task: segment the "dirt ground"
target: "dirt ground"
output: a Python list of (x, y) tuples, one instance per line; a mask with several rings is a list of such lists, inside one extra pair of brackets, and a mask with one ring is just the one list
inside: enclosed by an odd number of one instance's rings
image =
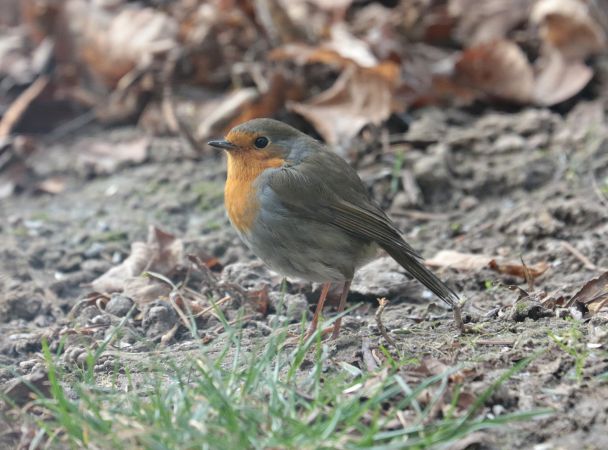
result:
[[(563, 111), (535, 108), (516, 110), (423, 109), (408, 116), (408, 130), (390, 135), (390, 151), (381, 153), (369, 143), (350, 156), (374, 196), (391, 214), (410, 243), (429, 259), (442, 249), (485, 255), (516, 263), (549, 265), (530, 291), (522, 278), (500, 274), (487, 268), (471, 270), (436, 269), (443, 279), (467, 299), (465, 314), (470, 331), (462, 337), (453, 326), (450, 312), (385, 256), (360, 271), (349, 300), (356, 309), (345, 318), (342, 336), (330, 345), (332, 361), (364, 367), (362, 345), (388, 345), (379, 332), (374, 317), (379, 296), (391, 300), (382, 320), (402, 353), (426, 363), (438, 360), (447, 365), (463, 364), (471, 370), (463, 388), (475, 396), (523, 357), (537, 356), (527, 368), (507, 381), (486, 403), (483, 414), (494, 415), (537, 408), (555, 408), (554, 414), (494, 431), (482, 432), (475, 443), (484, 448), (608, 448), (608, 389), (608, 310), (587, 314), (563, 307), (563, 302), (608, 266), (608, 135), (604, 99), (578, 100)], [(281, 278), (268, 273), (242, 245), (226, 219), (221, 198), (225, 173), (223, 156), (212, 152), (195, 158), (180, 139), (145, 136), (136, 128), (104, 130), (90, 127), (57, 142), (42, 142), (28, 163), (32, 180), (61, 176), (67, 188), (56, 196), (27, 190), (0, 201), (0, 384), (40, 369), (40, 353), (43, 335), (56, 342), (63, 329), (93, 329), (88, 337), (67, 342), (65, 359), (78, 359), (83, 347), (130, 308), (129, 299), (115, 300), (113, 315), (92, 303), (68, 314), (92, 289), (89, 283), (128, 256), (133, 241), (145, 241), (150, 224), (182, 238), (187, 251), (201, 251), (219, 260), (217, 275), (248, 290), (269, 284), (271, 304), (266, 312), (248, 315), (246, 337), (251, 345), (264, 340), (266, 325), (286, 315), (296, 330), (300, 312), (313, 307), (318, 287), (296, 281), (288, 284), (287, 310), (279, 311), (275, 299), (281, 289)], [(123, 165), (107, 175), (93, 173), (80, 156), (95, 142), (120, 144), (145, 139), (150, 152), (144, 162)], [(143, 358), (159, 345), (159, 337), (178, 320), (164, 302), (141, 306), (141, 320), (133, 321), (133, 330), (150, 339), (129, 348), (129, 352)], [(181, 327), (163, 343), (179, 351), (193, 338)], [(210, 319), (202, 328), (212, 340), (218, 323)], [(531, 294), (515, 303), (520, 294), (505, 286), (517, 285)], [(369, 130), (366, 142), (374, 142), (374, 130)], [(109, 367), (99, 364), (100, 374)]]

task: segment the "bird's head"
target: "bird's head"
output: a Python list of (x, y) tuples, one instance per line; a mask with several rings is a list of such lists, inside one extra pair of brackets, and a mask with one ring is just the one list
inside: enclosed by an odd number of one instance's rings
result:
[(251, 120), (243, 123), (230, 130), (223, 140), (215, 140), (207, 143), (213, 147), (223, 149), (228, 153), (229, 160), (247, 161), (251, 163), (259, 163), (273, 167), (288, 161), (297, 160), (308, 147), (306, 143), (307, 140), (314, 141), (313, 139), (289, 125), (277, 120), (265, 118)]

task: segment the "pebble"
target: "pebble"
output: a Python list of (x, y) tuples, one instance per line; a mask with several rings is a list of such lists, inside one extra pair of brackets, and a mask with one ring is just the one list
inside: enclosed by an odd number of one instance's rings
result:
[(114, 293), (107, 304), (105, 310), (108, 313), (118, 317), (122, 317), (126, 315), (132, 307), (134, 303), (132, 299), (120, 293)]
[(177, 322), (178, 318), (175, 311), (171, 305), (163, 301), (157, 301), (150, 304), (144, 311), (144, 316), (142, 324), (148, 338), (156, 338), (162, 335), (172, 328)]

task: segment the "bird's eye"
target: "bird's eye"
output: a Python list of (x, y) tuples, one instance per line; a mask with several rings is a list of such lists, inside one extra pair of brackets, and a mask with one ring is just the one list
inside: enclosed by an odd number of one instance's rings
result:
[(261, 136), (263, 137), (258, 137), (254, 142), (255, 147), (259, 149), (263, 149), (264, 148), (268, 145), (269, 141), (268, 138)]

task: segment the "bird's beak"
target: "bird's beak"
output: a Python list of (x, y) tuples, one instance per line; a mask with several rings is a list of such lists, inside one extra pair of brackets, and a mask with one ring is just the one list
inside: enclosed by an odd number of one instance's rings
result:
[(231, 150), (233, 150), (237, 148), (237, 146), (228, 141), (224, 140), (213, 140), (208, 142), (208, 146), (209, 145), (213, 147), (230, 151)]

